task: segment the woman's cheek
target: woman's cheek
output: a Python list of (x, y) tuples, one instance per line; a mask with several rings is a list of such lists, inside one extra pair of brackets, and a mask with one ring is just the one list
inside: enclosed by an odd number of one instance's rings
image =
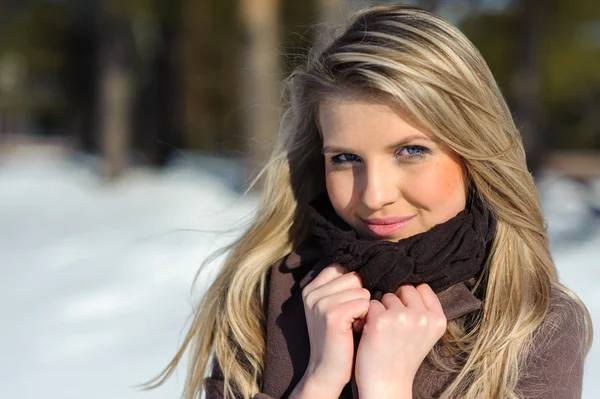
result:
[(411, 176), (411, 184), (405, 187), (410, 189), (410, 193), (407, 192), (406, 196), (411, 198), (413, 203), (424, 211), (432, 214), (435, 224), (441, 223), (453, 217), (465, 207), (466, 202), (465, 187), (461, 167), (455, 162), (449, 158), (446, 160), (436, 160), (427, 165)]
[(347, 171), (326, 171), (326, 186), (329, 198), (332, 204), (336, 210), (341, 210), (346, 209), (350, 205), (353, 193), (353, 188), (352, 173), (347, 173)]

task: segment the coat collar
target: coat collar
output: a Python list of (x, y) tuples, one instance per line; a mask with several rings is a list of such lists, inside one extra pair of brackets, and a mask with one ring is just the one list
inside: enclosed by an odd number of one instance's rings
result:
[[(307, 240), (285, 258), (284, 267), (291, 272), (302, 270), (306, 272), (306, 276), (302, 279), (301, 286), (305, 285), (311, 280), (325, 267), (329, 264), (320, 248), (317, 240), (314, 237)], [(476, 297), (466, 285), (472, 285), (472, 280), (466, 282), (457, 284), (437, 294), (445, 314), (447, 320), (453, 320), (482, 308), (482, 301)]]

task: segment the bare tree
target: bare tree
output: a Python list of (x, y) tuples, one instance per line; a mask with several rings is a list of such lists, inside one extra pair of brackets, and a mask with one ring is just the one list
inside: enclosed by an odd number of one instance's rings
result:
[(99, 80), (98, 117), (100, 144), (100, 148), (103, 160), (101, 174), (110, 179), (114, 179), (122, 175), (126, 167), (131, 137), (132, 122), (133, 82), (133, 73), (131, 67), (130, 52), (130, 32), (129, 25), (125, 19), (113, 17), (106, 13), (99, 17), (102, 35), (98, 58), (99, 66)]
[(529, 168), (534, 174), (541, 165), (544, 149), (544, 144), (541, 139), (541, 104), (539, 82), (539, 58), (538, 50), (542, 35), (543, 3), (538, 0), (522, 0), (518, 3), (520, 13), (519, 17), (520, 31), (518, 46), (517, 62), (513, 77), (513, 90), (515, 97), (515, 103), (516, 121), (521, 130)]
[(132, 35), (136, 45), (137, 62), (135, 83), (136, 93), (133, 101), (136, 105), (134, 114), (135, 123), (132, 144), (141, 149), (148, 163), (154, 166), (161, 167), (166, 165), (173, 151), (177, 151), (184, 146), (181, 109), (180, 70), (181, 51), (180, 47), (181, 35), (178, 28), (181, 22), (182, 0), (168, 0), (168, 13), (158, 7), (156, 2), (154, 7), (148, 7), (155, 18), (148, 18), (142, 15), (134, 15), (132, 21), (134, 26)]
[(280, 98), (279, 86), (281, 77), (278, 47), (278, 37), (280, 4), (279, 0), (239, 0), (239, 10), (244, 32), (244, 55), (242, 83), (242, 102), (245, 110), (243, 126), (245, 130), (246, 148), (248, 152), (247, 163), (247, 171), (248, 177), (254, 175), (259, 167), (265, 163), (268, 157), (268, 151), (271, 146), (278, 129)]
[(318, 0), (318, 7), (319, 19), (323, 22), (327, 24), (335, 24), (337, 25), (342, 23), (345, 15), (344, 10), (345, 2), (341, 0)]

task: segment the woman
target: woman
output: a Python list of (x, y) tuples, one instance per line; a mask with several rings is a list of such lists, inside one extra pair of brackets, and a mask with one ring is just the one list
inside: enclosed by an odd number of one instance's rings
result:
[[(356, 15), (342, 34), (288, 79), (290, 97), (279, 140), (265, 172), (264, 192), (255, 219), (243, 237), (231, 246), (225, 265), (200, 304), (184, 344), (165, 372), (159, 384), (172, 373), (188, 346), (190, 367), (186, 382), (185, 398), (196, 397), (205, 387), (208, 398), (353, 398), (575, 398), (581, 395), (583, 361), (591, 343), (591, 324), (585, 305), (559, 281), (550, 253), (537, 193), (526, 164), (521, 139), (493, 76), (477, 50), (453, 25), (418, 8), (394, 5), (370, 8)], [(203, 378), (212, 352), (212, 375)]]

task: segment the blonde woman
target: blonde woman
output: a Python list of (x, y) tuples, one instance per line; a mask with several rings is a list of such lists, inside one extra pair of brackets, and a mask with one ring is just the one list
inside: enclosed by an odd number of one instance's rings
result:
[(288, 78), (289, 101), (278, 142), (265, 171), (264, 192), (253, 223), (239, 241), (233, 244), (222, 270), (200, 304), (184, 344), (156, 385), (168, 377), (189, 348), (189, 363), (184, 398), (197, 398), (204, 389), (207, 398), (580, 398), (584, 358), (591, 344), (591, 322), (584, 304), (559, 281), (550, 253), (536, 189), (526, 166), (520, 135), (493, 77), (478, 51), (453, 25), (421, 9), (394, 5), (370, 8), (357, 14), (334, 41)]

